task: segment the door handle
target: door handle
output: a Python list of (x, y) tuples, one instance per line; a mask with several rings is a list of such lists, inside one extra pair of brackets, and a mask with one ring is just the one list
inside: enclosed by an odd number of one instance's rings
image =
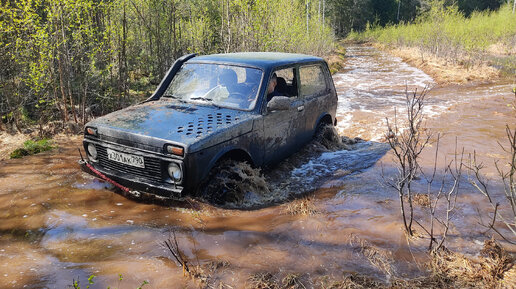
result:
[(301, 106), (297, 107), (298, 112), (303, 111), (304, 110), (304, 106)]

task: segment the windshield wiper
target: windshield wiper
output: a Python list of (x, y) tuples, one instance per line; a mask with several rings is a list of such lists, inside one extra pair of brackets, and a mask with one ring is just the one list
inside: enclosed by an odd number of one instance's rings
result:
[(173, 95), (163, 95), (162, 98), (169, 98), (180, 101), (181, 102), (186, 103), (188, 102), (183, 99), (177, 96)]
[(214, 106), (218, 108), (219, 108), (221, 107), (213, 102), (215, 101), (211, 98), (201, 97), (192, 97), (194, 98), (190, 98), (190, 100), (201, 100), (209, 102)]

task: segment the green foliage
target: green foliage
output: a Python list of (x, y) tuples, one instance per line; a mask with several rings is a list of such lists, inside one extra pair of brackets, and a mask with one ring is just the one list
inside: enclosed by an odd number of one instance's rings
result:
[(187, 53), (203, 54), (240, 51), (274, 51), (308, 53), (323, 56), (333, 50), (334, 38), (333, 30), (316, 1), (280, 0), (144, 0), (140, 1), (120, 0), (21, 0), (0, 2), (0, 60), (3, 68), (0, 72), (0, 116), (13, 115), (4, 119), (8, 122), (25, 123), (31, 119), (42, 124), (50, 120), (74, 121), (78, 123), (87, 121), (87, 108), (96, 107), (94, 113), (103, 114), (135, 102), (146, 96), (159, 82), (175, 59)]
[(97, 276), (93, 275), (90, 275), (92, 276), (89, 276), (88, 280), (88, 284), (86, 288), (89, 289), (91, 284), (92, 286), (94, 283), (93, 279)]
[(21, 158), (24, 156), (33, 155), (42, 152), (50, 150), (54, 148), (54, 146), (52, 146), (52, 141), (48, 139), (40, 139), (42, 140), (35, 141), (29, 140), (25, 142), (24, 141), (23, 148), (19, 148), (14, 151), (10, 154), (10, 158), (14, 159), (15, 158)]
[(150, 283), (147, 281), (145, 279), (137, 289), (142, 289), (142, 287)]
[(372, 40), (388, 45), (418, 47), (422, 50), (453, 61), (472, 62), (481, 58), (491, 45), (498, 44), (507, 47), (514, 47), (516, 40), (516, 16), (512, 13), (510, 5), (503, 5), (498, 11), (492, 12), (488, 11), (472, 13), (470, 17), (465, 17), (458, 9), (457, 5), (447, 5), (445, 0), (432, 0), (427, 11), (423, 13), (411, 24), (401, 24), (384, 27), (376, 27), (361, 33), (351, 32), (347, 39), (356, 40)]

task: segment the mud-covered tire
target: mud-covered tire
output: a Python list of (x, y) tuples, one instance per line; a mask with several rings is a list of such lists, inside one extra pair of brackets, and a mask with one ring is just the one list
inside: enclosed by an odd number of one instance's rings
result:
[(230, 202), (236, 202), (242, 199), (245, 192), (240, 192), (237, 183), (242, 181), (242, 176), (241, 178), (236, 169), (239, 165), (240, 162), (228, 159), (221, 161), (214, 166), (211, 170), (206, 181), (204, 183), (199, 190), (199, 194), (202, 199), (210, 203), (220, 205)]
[(314, 139), (328, 149), (334, 149), (338, 147), (341, 143), (340, 137), (337, 132), (333, 124), (329, 123), (322, 122), (318, 124), (318, 125), (314, 135)]

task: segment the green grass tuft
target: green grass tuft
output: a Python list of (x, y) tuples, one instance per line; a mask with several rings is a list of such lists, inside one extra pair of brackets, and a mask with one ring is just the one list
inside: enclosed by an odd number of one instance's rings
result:
[(24, 156), (32, 155), (53, 149), (54, 147), (51, 140), (47, 139), (42, 139), (37, 141), (29, 140), (25, 142), (24, 143), (22, 148), (19, 148), (14, 151), (10, 154), (10, 158), (13, 159), (17, 158), (21, 158)]

